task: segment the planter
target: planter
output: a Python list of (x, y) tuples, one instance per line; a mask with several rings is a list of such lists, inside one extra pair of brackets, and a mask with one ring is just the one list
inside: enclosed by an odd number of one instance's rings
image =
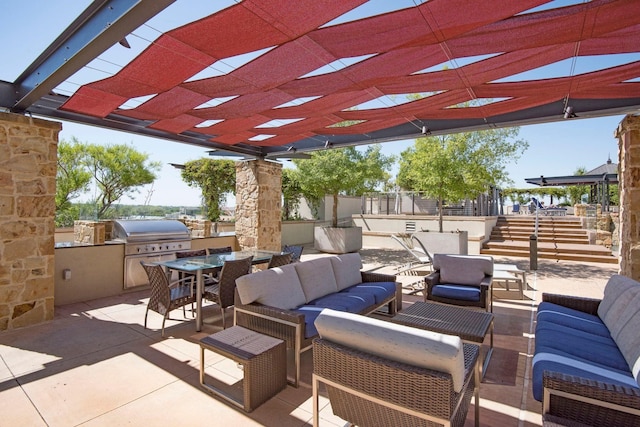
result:
[(346, 227), (342, 228), (326, 227), (314, 227), (314, 248), (319, 251), (328, 253), (341, 254), (355, 252), (362, 248), (362, 227)]

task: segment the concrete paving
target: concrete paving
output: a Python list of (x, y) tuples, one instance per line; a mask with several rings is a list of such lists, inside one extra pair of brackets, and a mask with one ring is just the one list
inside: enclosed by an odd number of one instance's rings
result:
[[(241, 426), (306, 426), (312, 424), (311, 373), (313, 356), (310, 351), (304, 354), (302, 362), (302, 385), (297, 389), (290, 386), (251, 413), (247, 413), (207, 393), (199, 384), (199, 339), (221, 329), (219, 310), (213, 305), (205, 307), (205, 329), (195, 333), (195, 323), (188, 313), (185, 321), (180, 310), (174, 311), (167, 327), (165, 340), (160, 335), (161, 315), (149, 313), (149, 329), (144, 329), (143, 324), (148, 291), (144, 290), (113, 297), (56, 307), (55, 319), (44, 324), (0, 333), (0, 425), (49, 426), (181, 425), (198, 426), (226, 425)], [(608, 278), (617, 272), (617, 265), (538, 260), (538, 271), (528, 271), (525, 299), (517, 299), (517, 292), (496, 289), (494, 297), (495, 329), (495, 349), (480, 391), (480, 426), (541, 426), (541, 405), (531, 397), (530, 366), (533, 348), (534, 310), (544, 291), (600, 298)], [(392, 273), (407, 260), (402, 250), (363, 249), (361, 253), (366, 269)], [(237, 365), (222, 357), (207, 353), (207, 373), (234, 385), (242, 375)], [(399, 275), (398, 279), (406, 286), (405, 306), (423, 298), (419, 294), (409, 295), (419, 286), (425, 271)], [(326, 398), (322, 398), (321, 426), (344, 425), (344, 421), (334, 416)], [(527, 271), (529, 262), (521, 258), (496, 258), (496, 262), (515, 264)], [(305, 248), (303, 260), (322, 255)], [(471, 408), (465, 425), (474, 425), (474, 412)]]

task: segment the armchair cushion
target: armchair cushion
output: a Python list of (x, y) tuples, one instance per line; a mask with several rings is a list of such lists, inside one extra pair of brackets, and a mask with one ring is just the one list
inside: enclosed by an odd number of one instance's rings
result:
[(485, 277), (493, 275), (493, 261), (488, 257), (479, 257), (461, 256), (445, 254), (434, 254), (434, 269), (440, 270), (440, 282), (445, 283), (464, 285), (479, 285)]
[(333, 271), (331, 260), (328, 258), (318, 258), (311, 260), (295, 264), (294, 265), (304, 292), (306, 298), (306, 302), (312, 301), (318, 298), (338, 291), (337, 285)]
[(293, 309), (305, 303), (306, 299), (301, 283), (293, 264), (265, 270), (248, 275), (241, 276), (236, 281), (236, 285), (242, 304), (249, 304), (253, 302), (284, 309)]
[(611, 333), (612, 337), (616, 337), (624, 326), (638, 310), (640, 306), (640, 288), (634, 280), (620, 275), (615, 275), (607, 283), (602, 301), (598, 308), (598, 314)]
[(452, 299), (467, 301), (473, 301), (477, 302), (480, 301), (480, 289), (476, 287), (470, 286), (460, 286), (445, 284), (441, 285), (435, 285), (432, 290), (432, 295), (435, 296)]
[(322, 338), (360, 351), (388, 359), (407, 364), (443, 372), (451, 375), (454, 391), (459, 392), (463, 389), (465, 372), (463, 347), (461, 339), (457, 337), (400, 325), (360, 315), (325, 309), (320, 313), (315, 322), (315, 326)]
[(362, 267), (362, 261), (359, 253), (353, 253), (345, 254), (330, 258), (338, 290), (342, 290), (362, 282), (361, 272), (360, 271)]

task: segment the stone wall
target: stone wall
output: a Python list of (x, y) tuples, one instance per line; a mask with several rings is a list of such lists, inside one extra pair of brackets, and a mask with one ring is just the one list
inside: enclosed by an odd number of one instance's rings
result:
[(14, 114), (0, 112), (0, 330), (7, 330), (52, 320), (54, 312), (54, 238), (55, 228), (54, 224), (58, 134), (62, 124)]
[(281, 217), (282, 213), (281, 196), (282, 164), (260, 160), (251, 161), (240, 161), (236, 163), (236, 221), (235, 226), (236, 236), (241, 249), (248, 249), (253, 248), (277, 251), (281, 250)]
[(105, 223), (96, 221), (84, 220), (76, 220), (74, 223), (74, 242), (84, 244), (101, 245), (105, 243), (106, 233)]
[(192, 219), (178, 219), (184, 223), (191, 233), (191, 237), (211, 237), (212, 225), (211, 220)]
[(619, 145), (619, 181), (620, 203), (620, 274), (640, 281), (640, 117), (628, 115), (622, 120), (616, 132)]

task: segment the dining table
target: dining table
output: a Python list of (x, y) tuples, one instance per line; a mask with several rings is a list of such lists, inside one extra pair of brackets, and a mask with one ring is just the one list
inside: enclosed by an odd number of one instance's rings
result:
[(202, 313), (202, 296), (204, 289), (204, 276), (203, 271), (213, 269), (221, 269), (226, 261), (231, 261), (245, 258), (252, 256), (252, 264), (254, 265), (269, 262), (271, 256), (280, 252), (250, 249), (245, 250), (200, 256), (161, 261), (154, 263), (164, 267), (168, 271), (175, 271), (193, 274), (196, 276), (196, 331), (201, 331), (203, 322)]

